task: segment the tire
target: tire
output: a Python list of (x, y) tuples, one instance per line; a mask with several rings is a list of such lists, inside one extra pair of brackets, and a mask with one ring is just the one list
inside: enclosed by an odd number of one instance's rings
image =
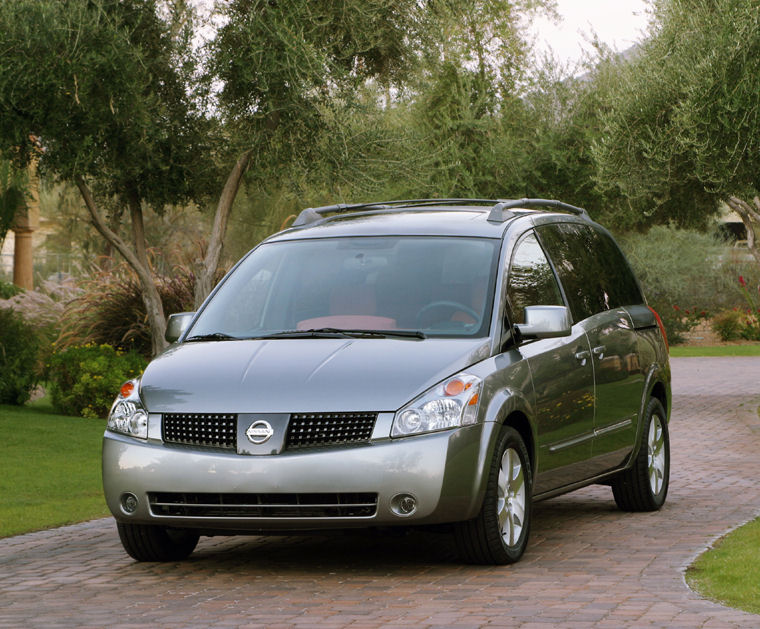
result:
[(118, 533), (122, 544), (125, 550), (130, 556), (138, 561), (159, 562), (184, 560), (194, 551), (199, 539), (199, 534), (191, 530), (185, 529), (176, 529), (153, 525), (135, 524), (117, 522)]
[(665, 411), (659, 400), (652, 398), (647, 404), (645, 420), (637, 455), (629, 469), (623, 471), (613, 479), (611, 484), (614, 498), (617, 505), (621, 510), (635, 512), (655, 511), (661, 508), (666, 499), (669, 483), (670, 454), (669, 447), (669, 434)]
[(527, 545), (530, 528), (532, 500), (532, 476), (530, 462), (525, 444), (519, 433), (511, 427), (503, 427), (489, 469), (485, 496), (481, 510), (476, 518), (454, 525), (454, 538), (461, 557), (469, 563), (499, 565), (515, 563), (521, 558)]

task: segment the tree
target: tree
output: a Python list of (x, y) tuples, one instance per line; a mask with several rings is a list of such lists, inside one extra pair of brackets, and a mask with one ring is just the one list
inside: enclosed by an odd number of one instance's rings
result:
[[(3, 35), (0, 63), (0, 151), (15, 155), (19, 164), (29, 161), (33, 147), (26, 137), (31, 133), (41, 138), (45, 151), (40, 160), (40, 170), (77, 185), (97, 231), (117, 249), (139, 276), (151, 328), (154, 353), (164, 347), (165, 318), (146, 250), (143, 213), (148, 206), (160, 212), (165, 205), (203, 196), (208, 172), (201, 169), (197, 155), (207, 152), (206, 120), (193, 104), (188, 82), (193, 70), (187, 53), (188, 37), (172, 36), (171, 24), (158, 16), (158, 0), (1, 0), (0, 5), (0, 31)], [(101, 208), (110, 203), (129, 216), (132, 235), (131, 245), (111, 227)]]
[(17, 211), (23, 206), (25, 195), (26, 182), (25, 181), (24, 172), (15, 168), (12, 160), (4, 159), (0, 156), (0, 245), (2, 245), (4, 239), (12, 224)]
[(612, 95), (609, 108), (603, 115), (602, 132), (595, 148), (601, 189), (621, 194), (634, 212), (683, 225), (703, 225), (716, 208), (719, 200), (725, 201), (740, 214), (747, 228), (750, 248), (760, 264), (757, 238), (760, 234), (760, 139), (760, 25), (756, 0), (663, 0), (656, 5), (651, 36), (643, 45), (639, 57), (620, 73), (619, 87)]
[(230, 146), (239, 151), (218, 204), (205, 262), (199, 270), (195, 294), (197, 307), (210, 291), (232, 205), (246, 170), (248, 189), (261, 189), (297, 171), (302, 178), (333, 158), (321, 152), (326, 138), (345, 137), (341, 123), (347, 119), (343, 111), (357, 106), (356, 92), (370, 79), (389, 84), (401, 81), (413, 63), (420, 5), (412, 0), (311, 0), (307, 2), (272, 2), (261, 0), (230, 0), (220, 4), (224, 24), (209, 46), (210, 61), (206, 81), (219, 87), (216, 105), (222, 118)]

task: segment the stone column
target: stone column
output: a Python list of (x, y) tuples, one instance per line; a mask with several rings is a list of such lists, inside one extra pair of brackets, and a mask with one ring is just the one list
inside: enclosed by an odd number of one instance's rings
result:
[(29, 164), (29, 188), (25, 207), (20, 208), (16, 214), (12, 228), (14, 232), (14, 251), (13, 284), (28, 290), (33, 290), (33, 255), (32, 234), (39, 228), (39, 182), (36, 159)]

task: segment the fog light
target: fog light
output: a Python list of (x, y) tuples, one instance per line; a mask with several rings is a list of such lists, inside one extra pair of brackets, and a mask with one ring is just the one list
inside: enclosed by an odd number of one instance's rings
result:
[(398, 494), (391, 499), (390, 509), (393, 513), (399, 516), (404, 517), (412, 515), (417, 509), (417, 501), (415, 497), (409, 494)]
[(128, 514), (133, 514), (136, 510), (138, 505), (138, 501), (136, 496), (130, 493), (126, 493), (121, 495), (121, 506), (123, 511)]

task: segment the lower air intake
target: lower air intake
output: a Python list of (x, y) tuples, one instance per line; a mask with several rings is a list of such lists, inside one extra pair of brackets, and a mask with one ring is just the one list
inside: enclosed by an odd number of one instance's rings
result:
[(286, 494), (228, 493), (195, 493), (157, 492), (148, 494), (151, 512), (157, 516), (186, 517), (231, 518), (356, 518), (374, 516), (377, 510), (377, 493), (290, 493)]

